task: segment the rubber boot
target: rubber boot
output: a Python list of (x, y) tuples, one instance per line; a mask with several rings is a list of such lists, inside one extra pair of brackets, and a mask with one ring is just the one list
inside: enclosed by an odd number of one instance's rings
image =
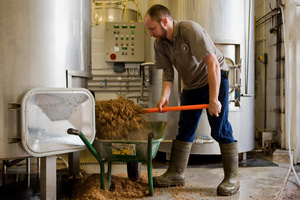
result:
[(181, 186), (185, 185), (185, 180), (184, 173), (188, 163), (191, 148), (192, 144), (191, 142), (182, 141), (178, 140), (174, 140), (172, 146), (170, 162), (168, 169), (163, 175), (157, 177), (153, 177), (153, 182), (154, 186), (159, 187)]
[(226, 196), (230, 196), (235, 194), (239, 190), (240, 186), (238, 175), (238, 143), (236, 140), (234, 143), (222, 144), (220, 144), (220, 148), (222, 156), (222, 160), (224, 173), (224, 178), (222, 182), (218, 185), (217, 191), (218, 195)]

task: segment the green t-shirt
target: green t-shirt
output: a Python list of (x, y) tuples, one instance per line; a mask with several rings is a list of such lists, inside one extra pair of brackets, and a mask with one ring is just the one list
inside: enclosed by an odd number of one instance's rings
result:
[(174, 33), (173, 44), (170, 44), (166, 39), (160, 42), (156, 40), (154, 44), (155, 52), (155, 60), (157, 69), (165, 69), (174, 66), (178, 72), (184, 84), (184, 89), (188, 90), (200, 88), (208, 84), (207, 71), (207, 65), (202, 59), (211, 53), (215, 54), (220, 64), (220, 68), (225, 68), (226, 63), (223, 55), (216, 47), (210, 37), (202, 26), (195, 22), (191, 21), (184, 21), (178, 22), (174, 19)]

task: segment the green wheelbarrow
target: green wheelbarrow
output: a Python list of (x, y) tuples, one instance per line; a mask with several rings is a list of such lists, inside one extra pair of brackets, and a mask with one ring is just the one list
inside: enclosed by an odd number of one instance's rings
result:
[[(124, 162), (133, 164), (134, 163), (147, 162), (148, 181), (149, 189), (149, 195), (153, 195), (152, 165), (152, 159), (154, 159), (161, 141), (164, 139), (167, 128), (167, 123), (162, 121), (152, 121), (154, 122), (149, 122), (147, 127), (142, 132), (148, 135), (148, 140), (105, 140), (95, 139), (92, 146), (90, 143), (85, 137), (81, 131), (70, 128), (67, 132), (70, 134), (78, 135), (99, 163), (100, 167), (100, 185), (101, 189), (105, 190), (105, 172), (104, 163), (108, 161), (108, 188), (110, 188), (111, 182), (111, 172), (112, 162)], [(127, 164), (127, 170), (129, 174), (128, 165)], [(129, 165), (132, 166), (137, 166), (135, 165)]]

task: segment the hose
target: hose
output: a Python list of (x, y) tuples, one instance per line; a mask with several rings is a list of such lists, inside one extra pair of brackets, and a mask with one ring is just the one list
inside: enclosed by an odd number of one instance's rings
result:
[(289, 95), (290, 95), (289, 92), (290, 83), (289, 79), (290, 80), (287, 76), (289, 75), (289, 71), (288, 58), (289, 60), (287, 49), (287, 43), (286, 45), (287, 40), (286, 35), (286, 31), (285, 27), (286, 27), (284, 15), (284, 11), (282, 6), (280, 5), (279, 4), (280, 10), (281, 8), (283, 27), (284, 39), (284, 43), (285, 61), (285, 87), (287, 88), (285, 92), (286, 102), (285, 100), (285, 105), (287, 110), (287, 114), (285, 119), (286, 129), (287, 134), (288, 138), (289, 153), (290, 161), (291, 168), (295, 175), (297, 181), (300, 186), (300, 181), (298, 176), (293, 165), (293, 158), (291, 150), (291, 146), (290, 129), (290, 116), (289, 116), (291, 112), (290, 104), (291, 106)]
[(128, 0), (125, 1), (124, 13), (123, 18), (123, 22), (126, 22), (127, 20), (127, 12)]

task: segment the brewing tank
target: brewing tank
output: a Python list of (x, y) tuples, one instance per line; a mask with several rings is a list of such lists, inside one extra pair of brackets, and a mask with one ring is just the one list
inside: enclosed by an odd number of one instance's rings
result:
[(138, 14), (136, 10), (129, 8), (125, 8), (125, 6), (124, 5), (117, 2), (96, 2), (93, 4), (94, 10), (93, 8), (92, 19), (92, 23), (98, 25), (105, 25), (105, 22), (119, 22), (126, 21), (124, 22), (131, 21), (137, 21), (138, 17)]
[(20, 1), (16, 0), (4, 0), (0, 2), (0, 67), (1, 71), (0, 76), (1, 87), (0, 100), (1, 109), (0, 114), (0, 159), (24, 158), (29, 156), (24, 150), (21, 144), (20, 107), (22, 99), (27, 92), (34, 88), (52, 88), (87, 87), (87, 80), (91, 75), (91, 4), (90, 0), (24, 0)]
[[(180, 0), (170, 4), (170, 10), (173, 17), (176, 21), (188, 20), (192, 20), (197, 22), (204, 27), (209, 34), (215, 44), (225, 56), (227, 65), (230, 72), (229, 77), (230, 86), (229, 93), (229, 120), (232, 126), (235, 139), (238, 140), (239, 152), (247, 152), (254, 148), (254, 0), (243, 0), (239, 1), (233, 0), (220, 1), (210, 0), (193, 0), (186, 4), (184, 0)], [(220, 154), (219, 145), (210, 135), (210, 130), (205, 109), (200, 119), (193, 144), (191, 154)], [(170, 112), (162, 114), (154, 114), (152, 119), (165, 120), (169, 123), (169, 129), (166, 136), (166, 140), (170, 142), (165, 142), (160, 145), (159, 151), (170, 153), (171, 149), (171, 140), (175, 139), (178, 132), (178, 126), (179, 112)], [(150, 104), (155, 107), (156, 103), (160, 96), (161, 86), (161, 70), (154, 70), (152, 77), (157, 77), (151, 90), (151, 100)], [(179, 77), (173, 86), (169, 106), (176, 106), (180, 105), (180, 95), (182, 88), (179, 73)]]

